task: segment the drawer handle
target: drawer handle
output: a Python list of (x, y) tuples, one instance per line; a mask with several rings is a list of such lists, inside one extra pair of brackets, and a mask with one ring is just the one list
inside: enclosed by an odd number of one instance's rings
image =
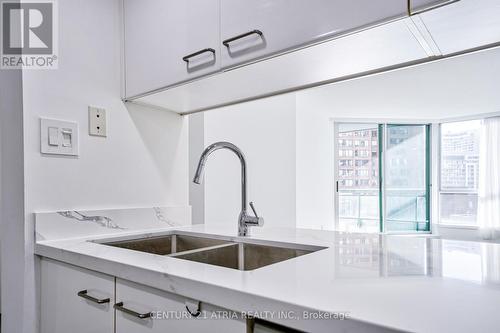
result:
[(212, 48), (208, 48), (201, 50), (188, 55), (182, 58), (182, 60), (189, 64), (189, 59), (196, 56), (201, 55), (201, 54), (209, 52), (212, 53), (214, 58), (215, 58), (215, 50)]
[(110, 302), (110, 298), (99, 299), (88, 295), (88, 291), (86, 290), (82, 290), (77, 293), (78, 296), (95, 303), (100, 304), (108, 303)]
[(259, 37), (263, 38), (263, 32), (259, 30), (256, 29), (236, 36), (225, 40), (222, 42), (224, 46), (225, 46), (229, 48), (230, 47), (229, 45), (230, 43), (248, 36), (253, 35), (255, 34), (261, 36)]
[(123, 302), (119, 302), (114, 305), (114, 309), (128, 314), (138, 318), (143, 319), (150, 318), (152, 314), (151, 312), (145, 313), (139, 313), (135, 311), (128, 309), (123, 306), (124, 304)]
[(197, 309), (196, 312), (192, 313), (194, 312), (191, 312), (191, 311), (187, 305), (185, 307), (187, 311), (191, 316), (195, 318), (199, 316), (201, 313), (200, 309)]

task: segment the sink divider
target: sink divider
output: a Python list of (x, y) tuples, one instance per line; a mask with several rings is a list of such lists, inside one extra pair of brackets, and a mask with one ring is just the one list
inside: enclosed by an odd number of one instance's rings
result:
[(238, 243), (238, 269), (242, 271), (244, 271), (245, 265), (244, 257), (244, 252), (245, 248), (243, 243)]
[(177, 235), (175, 234), (174, 233), (171, 237), (171, 254), (173, 254), (177, 253), (176, 248), (177, 250)]

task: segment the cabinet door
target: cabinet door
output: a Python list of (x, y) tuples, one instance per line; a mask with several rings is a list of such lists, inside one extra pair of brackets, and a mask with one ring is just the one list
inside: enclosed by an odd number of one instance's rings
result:
[(461, 0), (433, 10), (427, 11), (418, 15), (422, 20), (442, 54), (446, 55), (452, 53), (496, 43), (500, 41), (500, 0)]
[(40, 291), (41, 297), (41, 333), (113, 333), (113, 327), (114, 277), (44, 258), (41, 262), (41, 287)]
[[(279, 0), (221, 0), (221, 38), (224, 43), (221, 50), (223, 68), (301, 46), (313, 42), (328, 38), (395, 17), (406, 15), (408, 10), (407, 0), (313, 0), (301, 1)], [(239, 38), (233, 39), (239, 36), (245, 36)]]
[[(186, 310), (186, 298), (181, 296), (169, 293), (120, 279), (116, 280), (116, 297), (119, 307), (116, 311), (116, 333), (154, 333), (175, 332), (192, 333), (206, 332), (231, 333), (246, 332), (246, 322), (240, 319), (236, 319), (229, 315), (229, 312), (208, 304), (201, 303), (201, 315), (195, 318), (190, 315)], [(220, 316), (227, 314), (225, 319), (219, 319), (212, 317), (221, 310)], [(148, 316), (149, 312), (153, 315)]]
[(439, 6), (445, 4), (449, 2), (456, 1), (454, 0), (410, 0), (410, 10), (412, 14), (416, 12), (428, 9)]
[[(129, 97), (191, 79), (217, 71), (220, 67), (219, 62), (220, 45), (219, 40), (219, 17), (220, 11), (219, 0), (124, 0), (124, 38), (125, 84), (126, 97)], [(187, 59), (184, 57), (201, 52)]]
[(254, 325), (253, 332), (254, 333), (299, 333), (302, 332), (291, 328), (263, 321), (256, 321)]

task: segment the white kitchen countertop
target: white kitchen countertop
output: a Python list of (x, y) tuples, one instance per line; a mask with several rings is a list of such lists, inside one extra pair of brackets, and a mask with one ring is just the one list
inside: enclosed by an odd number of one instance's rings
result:
[[(149, 237), (174, 230), (232, 237), (237, 233), (236, 222), (232, 227), (196, 225), (183, 225), (186, 214), (181, 214), (176, 209), (164, 211), (159, 220), (157, 207), (151, 217), (150, 210), (136, 210), (129, 215), (121, 211), (98, 212), (113, 217), (113, 226), (67, 218), (68, 214), (38, 214), (36, 254), (161, 289), (237, 311), (290, 311), (315, 310), (335, 313), (348, 312), (350, 320), (309, 320), (293, 321), (293, 326), (307, 331), (330, 332), (336, 327), (354, 332), (375, 330), (367, 324), (390, 329), (417, 332), (500, 332), (500, 245), (492, 244), (442, 240), (423, 237), (386, 236), (374, 234), (361, 234), (301, 229), (251, 228), (251, 239), (322, 246), (326, 249), (251, 271), (242, 271), (103, 245), (92, 241), (128, 236)], [(70, 223), (78, 224), (77, 232), (71, 233), (72, 227), (66, 227), (64, 232), (54, 232), (54, 228)], [(178, 221), (162, 225), (154, 224), (168, 219), (168, 214), (174, 214)], [(136, 227), (131, 227), (128, 216), (132, 216)], [(275, 322), (287, 324), (286, 320), (279, 318)]]

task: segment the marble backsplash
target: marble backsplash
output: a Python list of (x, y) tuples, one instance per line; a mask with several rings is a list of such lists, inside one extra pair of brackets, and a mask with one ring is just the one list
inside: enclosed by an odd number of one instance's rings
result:
[(191, 224), (191, 208), (184, 206), (172, 207), (160, 207), (104, 210), (84, 211), (63, 211), (47, 213), (37, 213), (35, 225), (36, 241), (52, 240), (97, 235), (110, 235), (135, 231), (166, 228), (182, 226)]

